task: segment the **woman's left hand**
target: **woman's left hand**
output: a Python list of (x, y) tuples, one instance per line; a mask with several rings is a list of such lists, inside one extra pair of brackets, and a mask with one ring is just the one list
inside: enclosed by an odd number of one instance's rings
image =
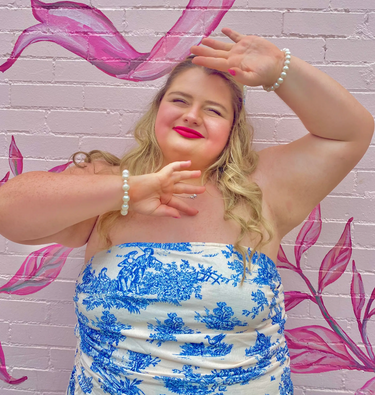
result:
[(222, 32), (231, 39), (235, 43), (226, 43), (214, 39), (208, 38), (203, 39), (202, 44), (205, 46), (193, 46), (191, 49), (192, 54), (197, 55), (193, 60), (195, 64), (215, 69), (226, 72), (228, 71), (235, 76), (236, 81), (249, 86), (270, 86), (274, 84), (279, 77), (284, 65), (284, 53), (277, 47), (266, 39), (256, 36), (246, 36), (236, 32), (228, 28), (223, 28)]

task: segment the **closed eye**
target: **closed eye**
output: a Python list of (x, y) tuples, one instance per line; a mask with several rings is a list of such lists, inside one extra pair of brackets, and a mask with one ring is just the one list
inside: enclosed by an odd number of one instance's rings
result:
[(176, 98), (171, 101), (174, 103), (182, 103), (186, 104), (186, 101), (182, 99), (178, 98)]
[(221, 112), (215, 109), (211, 108), (208, 110), (210, 111), (218, 115), (218, 116), (222, 116)]

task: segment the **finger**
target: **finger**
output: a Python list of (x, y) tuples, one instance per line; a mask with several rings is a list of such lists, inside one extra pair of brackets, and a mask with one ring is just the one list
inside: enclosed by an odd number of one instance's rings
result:
[(199, 178), (201, 174), (201, 171), (199, 170), (190, 171), (186, 170), (180, 170), (182, 171), (177, 171), (172, 174), (174, 184), (175, 183), (177, 183), (181, 181), (186, 180), (193, 178)]
[(226, 36), (236, 43), (240, 41), (246, 35), (243, 35), (229, 28), (223, 28), (222, 31)]
[(226, 51), (213, 49), (209, 47), (199, 46), (195, 46), (191, 48), (191, 53), (198, 56), (212, 57), (217, 58), (222, 58), (226, 59), (228, 56), (228, 52)]
[(174, 196), (173, 196), (167, 205), (171, 208), (178, 210), (178, 211), (190, 216), (194, 216), (194, 215), (198, 214), (198, 210), (190, 206), (184, 199), (180, 199)]
[(226, 59), (220, 58), (210, 58), (202, 56), (198, 56), (194, 58), (193, 58), (192, 62), (197, 65), (203, 66), (209, 68), (214, 69), (225, 72), (228, 70), (228, 62)]
[(152, 215), (160, 217), (167, 217), (180, 218), (181, 215), (180, 214), (178, 210), (172, 207), (171, 207), (164, 205), (160, 205), (153, 213)]
[(179, 184), (175, 184), (173, 192), (175, 194), (191, 194), (189, 195), (197, 194), (201, 194), (205, 192), (206, 188), (203, 186), (196, 186), (188, 184), (182, 183), (177, 183)]
[(175, 161), (177, 162), (173, 162), (163, 167), (158, 173), (166, 173), (170, 175), (171, 175), (175, 172), (177, 172), (187, 168), (191, 166), (191, 161)]
[(202, 44), (205, 46), (207, 46), (213, 49), (226, 51), (230, 51), (234, 45), (233, 43), (229, 43), (221, 41), (216, 40), (211, 38), (206, 38), (202, 40)]

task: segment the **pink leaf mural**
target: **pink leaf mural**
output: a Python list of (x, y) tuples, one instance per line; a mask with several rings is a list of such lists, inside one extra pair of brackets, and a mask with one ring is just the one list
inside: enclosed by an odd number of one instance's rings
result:
[(0, 293), (4, 293), (22, 295), (28, 295), (37, 292), (47, 286), (56, 279), (62, 268), (69, 254), (74, 249), (57, 244), (55, 244), (33, 252), (29, 255), (15, 275), (10, 281), (0, 288)]
[(235, 0), (190, 0), (182, 15), (171, 29), (154, 46), (149, 53), (140, 53), (131, 46), (116, 29), (111, 21), (100, 11), (87, 5), (74, 2), (64, 1), (53, 3), (44, 3), (38, 0), (30, 0), (34, 17), (41, 23), (25, 29), (17, 41), (10, 57), (0, 68), (3, 72), (13, 65), (16, 60), (27, 46), (33, 43), (43, 41), (50, 41), (60, 45), (68, 50), (85, 59), (104, 72), (117, 78), (136, 81), (143, 81), (156, 79), (168, 73), (173, 68), (173, 63), (182, 60), (189, 55), (191, 46), (199, 44), (203, 37), (208, 36), (218, 25), (226, 13), (232, 6)]
[(292, 309), (305, 300), (310, 300), (316, 303), (316, 302), (315, 298), (308, 294), (296, 291), (289, 291), (285, 292), (285, 298), (284, 303), (285, 301), (285, 307), (286, 311), (288, 311)]
[(294, 265), (290, 263), (286, 256), (286, 255), (282, 246), (280, 245), (277, 258), (277, 267), (281, 268), (285, 268), (294, 271), (298, 270), (297, 269)]
[(321, 232), (322, 225), (320, 205), (317, 205), (310, 214), (308, 218), (305, 222), (300, 231), (297, 237), (294, 249), (297, 267), (300, 267), (300, 262), (302, 254), (307, 251), (310, 247), (314, 245), (318, 239)]
[(12, 172), (15, 176), (21, 174), (23, 170), (23, 157), (15, 142), (14, 136), (12, 136), (11, 143), (9, 149), (9, 165)]
[(0, 186), (1, 186), (7, 182), (9, 180), (10, 172), (8, 171), (4, 178), (0, 181)]
[(1, 343), (0, 344), (0, 380), (2, 380), (10, 384), (11, 384), (15, 385), (20, 384), (26, 380), (27, 380), (27, 376), (24, 376), (19, 379), (16, 379), (9, 375), (6, 368), (5, 358)]
[(350, 225), (353, 219), (354, 218), (350, 218), (347, 223), (343, 232), (339, 240), (333, 249), (330, 250), (323, 260), (320, 268), (319, 275), (319, 292), (323, 291), (325, 287), (337, 280), (345, 271), (351, 257), (352, 249), (352, 245), (350, 229)]
[(374, 378), (370, 380), (360, 389), (355, 392), (355, 395), (374, 395), (375, 393), (375, 376)]
[(350, 288), (353, 310), (358, 322), (360, 322), (361, 318), (361, 312), (365, 303), (365, 291), (361, 275), (358, 272), (356, 268), (355, 261), (353, 260), (352, 268), (353, 274), (351, 285), (351, 290)]
[(348, 352), (345, 343), (340, 336), (331, 330), (320, 326), (308, 326), (285, 331), (288, 344), (290, 354), (292, 359), (291, 368), (294, 373), (317, 373), (345, 369), (357, 369), (361, 370), (361, 366), (354, 360)]
[(67, 163), (62, 165), (57, 166), (49, 170), (48, 172), (60, 173), (67, 169), (71, 163), (74, 163), (71, 161)]

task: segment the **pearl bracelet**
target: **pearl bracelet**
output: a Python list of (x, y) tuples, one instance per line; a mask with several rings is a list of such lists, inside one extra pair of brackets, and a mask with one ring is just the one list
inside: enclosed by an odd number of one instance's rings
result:
[(123, 204), (121, 210), (121, 215), (125, 216), (128, 214), (129, 204), (128, 204), (130, 199), (129, 195), (128, 191), (129, 192), (130, 187), (128, 183), (129, 173), (129, 171), (128, 170), (124, 170), (122, 173), (123, 184), (122, 188), (124, 192), (123, 199)]
[(275, 84), (269, 87), (263, 86), (263, 89), (269, 92), (275, 91), (283, 83), (289, 69), (289, 67), (291, 60), (291, 53), (289, 49), (285, 48), (282, 50), (285, 54), (285, 59), (284, 63), (283, 70), (279, 78)]

